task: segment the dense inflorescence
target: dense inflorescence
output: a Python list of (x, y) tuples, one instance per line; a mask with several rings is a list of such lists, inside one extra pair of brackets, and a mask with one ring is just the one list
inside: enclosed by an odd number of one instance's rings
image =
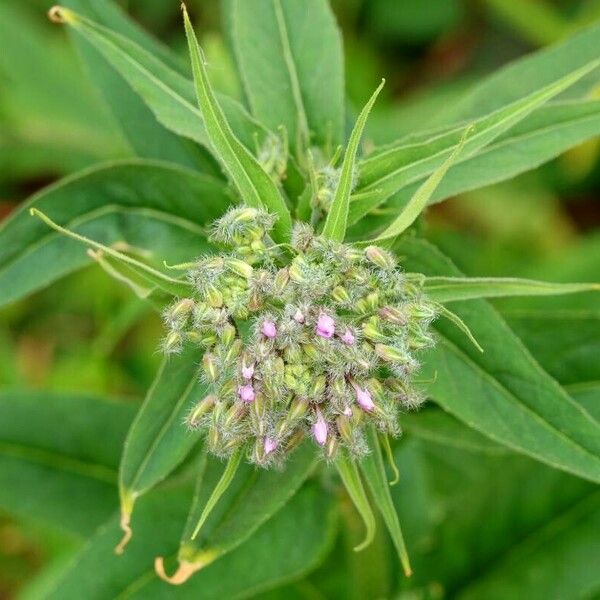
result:
[(189, 269), (188, 276), (194, 290), (193, 297), (179, 300), (166, 309), (164, 317), (168, 329), (163, 348), (168, 353), (177, 352), (190, 340), (203, 346), (202, 371), (210, 392), (189, 414), (188, 425), (206, 430), (209, 450), (219, 456), (230, 456), (237, 448), (247, 452), (251, 462), (264, 466), (280, 462), (305, 437), (310, 435), (328, 460), (333, 458), (341, 445), (357, 458), (368, 451), (363, 432), (366, 423), (373, 423), (383, 434), (399, 434), (398, 411), (417, 407), (423, 399), (410, 382), (419, 365), (414, 353), (434, 343), (428, 330), (436, 310), (422, 292), (420, 280), (402, 273), (391, 254), (376, 246), (361, 249), (317, 236), (307, 224), (296, 224), (291, 245), (275, 245), (268, 236), (275, 220), (267, 212), (247, 207), (233, 208), (213, 225), (211, 241), (227, 249), (227, 253), (202, 257)]

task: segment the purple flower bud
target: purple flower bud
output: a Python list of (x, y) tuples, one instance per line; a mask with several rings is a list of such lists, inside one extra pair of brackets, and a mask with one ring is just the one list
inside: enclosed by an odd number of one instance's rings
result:
[(252, 364), (248, 366), (244, 365), (242, 367), (242, 375), (245, 380), (249, 380), (253, 377), (255, 368), (254, 364)]
[(367, 389), (363, 389), (356, 385), (354, 385), (357, 401), (362, 409), (368, 412), (372, 411), (375, 407), (370, 393)]
[(312, 428), (312, 433), (315, 440), (320, 446), (324, 446), (327, 440), (328, 428), (327, 424), (320, 412), (317, 412), (317, 419)]
[(245, 385), (238, 388), (238, 393), (241, 400), (248, 403), (255, 401), (255, 392), (253, 387), (250, 383)]
[(264, 440), (264, 449), (265, 455), (267, 455), (271, 453), (276, 449), (278, 445), (277, 441), (267, 436)]
[(341, 337), (342, 342), (346, 344), (347, 345), (353, 345), (355, 341), (355, 337), (349, 329), (345, 331), (345, 332)]
[(276, 326), (274, 322), (270, 320), (265, 320), (262, 325), (261, 331), (265, 337), (270, 338), (274, 338), (277, 334), (277, 330)]
[(321, 313), (318, 320), (316, 328), (316, 334), (324, 338), (330, 338), (334, 335), (335, 331), (335, 322), (332, 317), (324, 313)]
[(300, 310), (301, 309), (297, 309), (294, 315), (293, 314), (293, 319), (298, 323), (302, 324), (305, 322), (305, 318), (303, 314)]

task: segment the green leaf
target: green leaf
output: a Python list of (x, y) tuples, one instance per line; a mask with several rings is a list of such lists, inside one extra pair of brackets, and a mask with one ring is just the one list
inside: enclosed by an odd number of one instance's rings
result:
[(87, 536), (114, 511), (116, 500), (117, 466), (126, 431), (135, 413), (135, 404), (102, 399), (88, 395), (68, 395), (45, 392), (4, 391), (0, 396), (0, 509), (16, 516), (44, 522), (53, 527), (76, 535)]
[(231, 129), (210, 85), (203, 55), (187, 13), (184, 6), (184, 21), (196, 91), (197, 99), (202, 113), (207, 134), (217, 156), (238, 192), (242, 201), (253, 207), (264, 207), (278, 217), (274, 230), (276, 241), (287, 241), (291, 233), (291, 217), (284, 199), (274, 182), (248, 150), (241, 143)]
[(0, 225), (0, 305), (15, 301), (90, 263), (91, 259), (79, 243), (51, 231), (40, 221), (29, 216), (28, 209), (35, 208), (74, 231), (107, 246), (124, 244), (158, 267), (165, 260), (176, 263), (189, 260), (207, 249), (205, 225), (223, 213), (229, 202), (221, 182), (176, 165), (143, 160), (133, 160), (106, 164), (83, 171), (39, 192)]
[(335, 466), (341, 478), (346, 490), (363, 521), (365, 528), (365, 539), (353, 549), (357, 552), (364, 549), (373, 541), (376, 530), (376, 522), (363, 486), (357, 466), (354, 460), (347, 456), (344, 451), (339, 451), (335, 460)]
[[(473, 300), (453, 304), (452, 309), (464, 321), (485, 350), (483, 354), (478, 352), (462, 334), (442, 321), (438, 321), (435, 326), (439, 334), (438, 346), (424, 357), (425, 377), (431, 379), (426, 390), (438, 404), (464, 422), (497, 441), (555, 467), (594, 481), (600, 481), (600, 424), (568, 396), (566, 392), (545, 373), (496, 312), (484, 300)], [(461, 276), (460, 272), (432, 246), (423, 240), (404, 240), (397, 249), (404, 258), (403, 264), (408, 268), (432, 276)]]
[[(375, 238), (375, 241), (384, 240), (389, 240), (395, 238), (412, 225), (427, 205), (431, 196), (442, 180), (446, 173), (455, 162), (462, 151), (472, 128), (470, 127), (465, 130), (459, 143), (452, 152), (445, 162), (437, 168), (419, 188), (399, 214), (390, 224), (386, 229)], [(365, 244), (369, 244), (368, 240)]]
[(370, 452), (360, 463), (361, 470), (377, 506), (383, 517), (399, 557), (404, 573), (407, 577), (413, 575), (397, 512), (394, 506), (386, 474), (377, 432), (374, 427), (370, 426), (367, 433)]
[(556, 283), (516, 278), (494, 278), (478, 277), (474, 278), (446, 277), (441, 276), (425, 278), (424, 289), (430, 299), (440, 302), (448, 302), (484, 298), (514, 296), (560, 295), (590, 291), (600, 291), (600, 284), (586, 283)]
[(363, 130), (372, 107), (385, 82), (384, 79), (362, 110), (354, 126), (345, 154), (336, 190), (322, 232), (323, 236), (343, 243), (347, 226), (350, 197), (354, 183), (356, 157)]
[(183, 587), (173, 587), (163, 582), (148, 568), (156, 555), (176, 552), (179, 533), (184, 520), (191, 490), (178, 488), (156, 491), (141, 501), (133, 523), (140, 535), (133, 539), (129, 551), (121, 557), (116, 557), (111, 550), (118, 532), (118, 518), (113, 518), (105, 524), (78, 554), (68, 570), (56, 583), (48, 599), (125, 597), (134, 599), (174, 598), (201, 598), (205, 600), (217, 600), (258, 595), (274, 587), (302, 577), (320, 564), (331, 546), (335, 529), (336, 514), (330, 498), (313, 485), (307, 485), (267, 524), (254, 533), (245, 543), (229, 554), (195, 575)]
[(128, 433), (121, 462), (119, 477), (119, 491), (121, 502), (121, 525), (125, 535), (117, 550), (120, 554), (131, 537), (130, 519), (136, 500), (159, 483), (179, 465), (198, 441), (198, 436), (193, 434), (186, 428), (185, 419), (194, 404), (200, 401), (206, 392), (206, 386), (200, 382), (199, 349), (193, 346), (185, 348), (181, 354), (165, 357), (145, 400)]
[(174, 296), (186, 296), (191, 290), (191, 283), (184, 281), (175, 279), (130, 256), (85, 237), (75, 233), (55, 223), (43, 213), (36, 208), (30, 208), (30, 215), (39, 219), (52, 229), (65, 236), (78, 241), (83, 244), (95, 249), (100, 253), (106, 254), (123, 267), (129, 267), (135, 275), (144, 280), (149, 285), (153, 285)]
[[(488, 113), (554, 82), (557, 78), (566, 76), (598, 58), (598, 38), (600, 34), (600, 24), (597, 23), (556, 45), (526, 56), (498, 70), (474, 87), (463, 99), (452, 106), (442, 115), (443, 122), (448, 123), (463, 119), (472, 119)], [(580, 88), (574, 88), (570, 93), (576, 98), (584, 95), (598, 83), (599, 72), (595, 71), (581, 83)]]
[(600, 527), (600, 492), (590, 495), (546, 524), (522, 543), (509, 550), (477, 578), (462, 589), (456, 596), (462, 600), (473, 600), (481, 598), (496, 600), (514, 597), (525, 597), (532, 600), (544, 600), (550, 597), (561, 598), (574, 598), (593, 597), (600, 588), (600, 554), (597, 550), (598, 541), (597, 534)]
[[(206, 131), (201, 112), (197, 107), (193, 82), (165, 64), (153, 53), (120, 34), (79, 15), (63, 9), (61, 16), (67, 24), (92, 45), (128, 84), (153, 113), (155, 119), (167, 129), (179, 135), (190, 139), (211, 149), (210, 139)], [(239, 139), (248, 147), (254, 147), (257, 137), (261, 140), (264, 135), (264, 128), (251, 118), (239, 103), (225, 96), (221, 96), (220, 100), (229, 121)]]
[[(167, 130), (155, 118), (152, 112), (131, 88), (128, 82), (121, 75), (90, 42), (79, 36), (74, 36), (73, 40), (82, 58), (90, 79), (98, 90), (137, 156), (148, 159), (163, 160), (180, 164), (187, 167), (212, 172), (211, 158), (205, 150)], [(110, 0), (99, 3), (92, 0), (65, 0), (66, 5), (94, 19), (127, 37), (132, 39), (146, 51), (162, 60), (167, 60), (174, 64), (166, 49), (141, 31), (139, 27), (125, 15), (120, 7)]]
[[(362, 216), (402, 189), (426, 176), (443, 163), (459, 141), (465, 126), (453, 126), (449, 129), (434, 134), (427, 138), (414, 141), (403, 141), (383, 147), (361, 162), (360, 167), (360, 181), (352, 204), (358, 201), (359, 205), (351, 207), (351, 223), (355, 222)], [(471, 132), (462, 152), (463, 161), (475, 155), (497, 138), (501, 134), (509, 130), (542, 105), (573, 84), (599, 65), (597, 57), (581, 68), (528, 95), (513, 102), (473, 122)]]
[[(210, 514), (203, 518), (207, 507), (224, 474), (222, 463), (213, 457), (205, 454), (199, 471), (196, 493), (182, 537), (178, 554), (179, 568), (172, 577), (165, 575), (162, 559), (157, 560), (157, 568), (163, 578), (173, 582), (187, 579), (195, 572), (204, 568), (219, 558), (235, 549), (287, 504), (314, 469), (316, 460), (314, 448), (306, 442), (290, 456), (283, 471), (261, 469), (249, 464), (241, 464), (229, 486)], [(194, 537), (199, 519), (204, 522), (199, 536)]]
[(344, 141), (344, 68), (341, 36), (328, 3), (324, 0), (256, 0), (250, 3), (242, 0), (231, 0), (224, 3), (232, 46), (252, 113), (274, 132), (282, 125), (286, 128), (292, 149), (303, 148), (311, 144), (334, 147)]
[[(508, 179), (540, 165), (576, 145), (600, 134), (600, 100), (585, 100), (577, 102), (554, 104), (537, 109), (526, 119), (497, 138), (490, 144), (471, 157), (458, 160), (433, 193), (430, 203), (434, 203), (467, 191)], [(416, 182), (406, 186), (386, 201), (384, 210), (393, 216), (402, 208), (420, 184)], [(358, 195), (351, 203), (350, 215), (352, 223), (372, 209), (372, 197), (365, 195), (362, 199)], [(386, 216), (377, 219), (370, 229), (374, 229), (381, 223), (387, 223), (390, 217)]]

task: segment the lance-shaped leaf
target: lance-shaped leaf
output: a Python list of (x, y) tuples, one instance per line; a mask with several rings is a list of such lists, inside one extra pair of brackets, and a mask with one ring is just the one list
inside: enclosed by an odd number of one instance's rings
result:
[(344, 68), (341, 36), (328, 2), (324, 0), (257, 0), (253, 2), (230, 0), (223, 3), (232, 45), (246, 95), (253, 114), (275, 132), (281, 124), (286, 128), (292, 149), (305, 147), (308, 142), (333, 147), (343, 142), (344, 122)]
[(360, 465), (361, 470), (371, 492), (373, 498), (385, 522), (399, 557), (403, 569), (406, 576), (410, 576), (412, 571), (397, 512), (394, 506), (388, 483), (377, 432), (373, 426), (369, 426), (368, 430), (369, 454), (361, 460)]
[(89, 535), (115, 511), (117, 472), (120, 453), (127, 430), (135, 412), (135, 404), (77, 394), (61, 394), (45, 392), (4, 391), (0, 396), (0, 508), (12, 515), (46, 523), (56, 529), (83, 536)]
[(224, 212), (228, 202), (223, 186), (219, 181), (179, 166), (143, 160), (132, 160), (107, 164), (85, 170), (39, 192), (0, 225), (0, 305), (14, 301), (90, 263), (85, 246), (49, 229), (45, 224), (29, 215), (28, 209), (34, 207), (71, 230), (107, 246), (126, 244), (155, 266), (162, 265), (163, 259), (174, 263), (188, 261), (207, 249), (205, 226)]
[[(485, 353), (478, 352), (462, 334), (441, 320), (434, 324), (440, 337), (437, 346), (423, 358), (425, 377), (432, 381), (425, 386), (432, 398), (444, 408), (466, 423), (497, 441), (548, 464), (593, 481), (600, 481), (600, 424), (568, 395), (535, 361), (523, 345), (493, 308), (482, 299), (453, 303), (452, 309), (466, 324), (485, 349)], [(402, 240), (398, 248), (406, 267), (433, 276), (462, 276), (455, 266), (432, 246), (421, 240)]]
[(291, 217), (283, 197), (275, 183), (253, 156), (234, 134), (219, 104), (209, 81), (205, 61), (187, 12), (184, 6), (183, 10), (185, 27), (198, 103), (203, 116), (205, 129), (216, 155), (238, 192), (242, 201), (253, 207), (264, 207), (278, 217), (273, 233), (277, 241), (287, 241), (291, 233)]
[(365, 528), (365, 538), (354, 550), (359, 551), (367, 547), (373, 541), (376, 530), (376, 521), (370, 506), (368, 498), (364, 489), (358, 468), (355, 461), (351, 458), (342, 450), (337, 455), (335, 462), (335, 466), (338, 472), (346, 490), (363, 521)]
[[(194, 573), (204, 568), (222, 556), (232, 551), (246, 540), (257, 528), (270, 519), (290, 500), (314, 469), (316, 460), (314, 448), (306, 442), (290, 456), (283, 471), (260, 469), (248, 464), (239, 465), (234, 477), (209, 515), (202, 519), (207, 506), (223, 478), (224, 471), (223, 464), (213, 457), (205, 455), (200, 468), (195, 497), (181, 541), (178, 557), (179, 565), (177, 571), (171, 576), (166, 576), (161, 556), (155, 561), (156, 569), (160, 576), (171, 583), (183, 583)], [(203, 526), (195, 537), (200, 518)]]
[(51, 228), (61, 234), (109, 256), (119, 264), (130, 268), (136, 276), (142, 279), (148, 285), (153, 285), (165, 292), (177, 296), (184, 296), (190, 293), (191, 289), (191, 285), (189, 282), (178, 280), (169, 276), (138, 260), (129, 255), (99, 243), (67, 229), (54, 222), (43, 213), (36, 208), (30, 208), (30, 215), (38, 218)]
[[(155, 117), (164, 127), (178, 135), (188, 138), (211, 149), (211, 144), (204, 125), (202, 114), (197, 106), (193, 82), (166, 64), (154, 53), (139, 45), (134, 41), (85, 17), (62, 8), (60, 14), (61, 19), (93, 46), (150, 109)], [(252, 118), (239, 103), (226, 96), (220, 96), (219, 101), (236, 136), (248, 147), (253, 147), (258, 139), (262, 139), (265, 132), (264, 128)]]
[(323, 228), (322, 235), (330, 239), (340, 242), (344, 240), (347, 226), (350, 198), (355, 180), (355, 167), (356, 157), (363, 130), (372, 107), (385, 82), (384, 79), (362, 110), (355, 124), (346, 150), (334, 196)]
[(517, 296), (541, 296), (577, 293), (592, 291), (600, 291), (600, 284), (588, 283), (557, 283), (515, 278), (492, 278), (478, 277), (474, 278), (458, 277), (447, 277), (440, 276), (425, 278), (424, 289), (430, 298), (439, 302), (448, 302), (481, 298)]
[[(363, 215), (403, 188), (429, 174), (445, 161), (459, 142), (465, 127), (460, 124), (424, 140), (389, 145), (375, 152), (360, 163), (360, 181), (353, 200), (361, 203), (352, 209), (352, 223)], [(581, 68), (526, 96), (499, 109), (492, 113), (473, 122), (471, 132), (462, 152), (463, 160), (475, 155), (500, 135), (521, 121), (539, 107), (576, 82), (599, 65), (600, 61), (596, 58)]]
[(116, 552), (122, 552), (132, 534), (130, 520), (134, 504), (139, 497), (159, 483), (176, 468), (187, 455), (199, 438), (186, 428), (185, 419), (195, 403), (201, 400), (206, 391), (206, 387), (199, 379), (199, 358), (202, 352), (197, 347), (187, 346), (181, 354), (165, 357), (143, 404), (128, 433), (121, 462), (119, 477), (119, 491), (121, 503), (121, 525), (125, 535)]
[[(427, 205), (431, 196), (447, 172), (457, 159), (464, 147), (471, 127), (469, 127), (463, 134), (461, 140), (452, 153), (441, 166), (437, 168), (419, 188), (400, 213), (390, 224), (385, 230), (376, 237), (374, 241), (381, 241), (394, 239), (412, 225)], [(366, 240), (365, 244), (370, 243)]]
[[(96, 48), (80, 35), (73, 35), (72, 40), (81, 58), (89, 79), (105, 103), (135, 155), (142, 158), (167, 161), (211, 173), (214, 168), (208, 151), (166, 129), (154, 116), (152, 112), (124, 78), (105, 58)], [(125, 36), (162, 61), (174, 66), (177, 60), (166, 48), (147, 34), (132, 20), (124, 12), (118, 5), (110, 0), (98, 3), (93, 0), (64, 0), (67, 6)], [(62, 22), (60, 10), (55, 8), (49, 13), (51, 19)]]

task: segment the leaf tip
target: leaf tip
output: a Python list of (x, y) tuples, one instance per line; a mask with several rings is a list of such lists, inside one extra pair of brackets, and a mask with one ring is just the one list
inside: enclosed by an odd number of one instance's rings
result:
[(201, 568), (201, 564), (188, 562), (189, 561), (179, 561), (179, 564), (175, 572), (170, 576), (166, 574), (164, 567), (164, 558), (159, 556), (155, 558), (154, 565), (155, 571), (158, 577), (164, 581), (172, 585), (180, 585), (187, 581), (195, 572)]
[(130, 513), (123, 512), (121, 517), (120, 524), (120, 529), (124, 532), (122, 537), (120, 541), (117, 545), (114, 550), (115, 554), (120, 555), (124, 553), (125, 548), (131, 539), (133, 534), (130, 524)]
[(73, 12), (63, 7), (58, 5), (53, 5), (48, 11), (48, 17), (51, 22), (59, 24), (71, 23), (75, 20), (75, 16)]

